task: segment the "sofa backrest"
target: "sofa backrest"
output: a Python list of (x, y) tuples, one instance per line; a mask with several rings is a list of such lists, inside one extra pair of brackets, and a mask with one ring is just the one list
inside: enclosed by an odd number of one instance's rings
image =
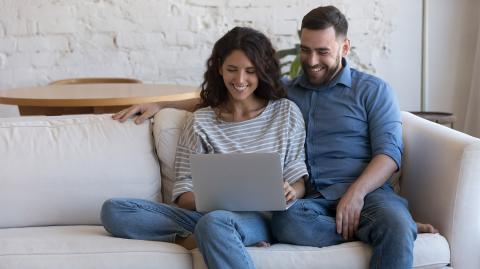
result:
[(161, 200), (160, 185), (160, 171), (152, 136), (151, 124), (147, 123), (136, 125), (131, 121), (120, 123), (111, 119), (110, 115), (82, 115), (78, 116), (0, 118), (0, 203), (2, 207), (0, 215), (0, 228), (30, 226), (60, 225), (100, 224), (99, 211), (104, 200), (113, 197), (130, 197)]
[(159, 111), (155, 116), (153, 122), (153, 131), (158, 157), (160, 161), (161, 169), (163, 202), (171, 204), (172, 190), (175, 177), (175, 171), (174, 166), (177, 142), (182, 131), (187, 117), (192, 113), (182, 110), (170, 108), (166, 108)]

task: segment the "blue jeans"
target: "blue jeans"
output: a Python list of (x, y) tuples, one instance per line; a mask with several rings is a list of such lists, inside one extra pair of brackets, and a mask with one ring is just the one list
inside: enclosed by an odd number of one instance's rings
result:
[[(356, 238), (372, 246), (373, 252), (370, 262), (370, 269), (379, 268), (400, 269), (411, 268), (413, 263), (413, 244), (417, 234), (417, 227), (408, 210), (406, 200), (397, 195), (389, 188), (382, 187), (372, 192), (365, 197)], [(289, 210), (274, 213), (271, 221), (273, 234), (280, 242), (301, 245), (321, 247), (333, 245), (345, 242), (342, 236), (336, 233), (336, 226), (335, 217), (338, 200), (329, 200), (321, 198), (298, 200)]]
[(245, 246), (250, 246), (262, 241), (270, 241), (269, 222), (260, 212), (234, 212), (219, 210), (204, 214), (142, 199), (115, 198), (106, 201), (102, 206), (101, 215), (102, 223), (107, 231), (117, 237), (168, 242), (173, 243), (177, 236), (186, 237), (193, 233), (195, 234), (197, 245), (204, 258), (208, 268), (255, 268)]

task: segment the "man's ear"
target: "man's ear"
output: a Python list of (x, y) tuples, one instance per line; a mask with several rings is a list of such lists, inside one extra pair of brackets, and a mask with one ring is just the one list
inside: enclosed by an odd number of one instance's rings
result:
[(347, 56), (350, 50), (350, 40), (347, 38), (345, 38), (342, 45), (342, 55), (343, 57)]

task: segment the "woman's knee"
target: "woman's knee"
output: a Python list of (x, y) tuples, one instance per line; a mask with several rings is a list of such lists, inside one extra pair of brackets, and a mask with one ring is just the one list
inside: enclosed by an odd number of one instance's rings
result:
[(211, 226), (212, 227), (220, 224), (223, 225), (227, 225), (232, 222), (233, 217), (233, 213), (229, 211), (223, 210), (215, 210), (204, 215), (200, 218), (196, 225), (196, 230), (198, 229), (209, 230)]
[(223, 210), (217, 210), (208, 213), (202, 216), (196, 224), (194, 233), (197, 241), (203, 241), (207, 239), (214, 239), (216, 234), (222, 233), (226, 226), (233, 226), (232, 212)]
[(101, 220), (104, 225), (115, 221), (117, 216), (119, 212), (121, 212), (123, 207), (125, 206), (125, 202), (121, 199), (117, 198), (111, 198), (113, 199), (109, 199), (104, 202), (101, 208)]
[(102, 206), (100, 215), (102, 224), (107, 231), (112, 234), (118, 236), (122, 236), (121, 234), (122, 227), (130, 225), (123, 222), (128, 222), (130, 218), (126, 217), (125, 214), (134, 210), (135, 210), (135, 205), (129, 199), (119, 198), (112, 198), (105, 201)]

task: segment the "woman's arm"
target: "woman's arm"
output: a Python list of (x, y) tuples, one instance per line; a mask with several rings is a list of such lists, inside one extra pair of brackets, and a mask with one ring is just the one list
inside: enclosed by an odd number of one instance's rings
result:
[(123, 122), (132, 117), (134, 117), (135, 124), (140, 124), (147, 119), (153, 117), (160, 109), (165, 108), (175, 108), (189, 111), (193, 112), (200, 102), (200, 98), (191, 99), (176, 101), (168, 101), (153, 103), (149, 103), (134, 105), (118, 112), (111, 117), (114, 119)]
[(205, 153), (206, 149), (202, 145), (200, 138), (194, 127), (195, 121), (195, 115), (191, 115), (186, 119), (184, 127), (177, 143), (175, 159), (175, 179), (172, 190), (172, 199), (175, 204), (182, 208), (193, 210), (195, 209), (193, 190), (193, 185), (190, 167), (190, 156), (193, 154)]
[(175, 202), (175, 205), (176, 203), (178, 207), (185, 209), (194, 211), (196, 209), (195, 204), (194, 193), (192, 192), (185, 192), (179, 196)]

